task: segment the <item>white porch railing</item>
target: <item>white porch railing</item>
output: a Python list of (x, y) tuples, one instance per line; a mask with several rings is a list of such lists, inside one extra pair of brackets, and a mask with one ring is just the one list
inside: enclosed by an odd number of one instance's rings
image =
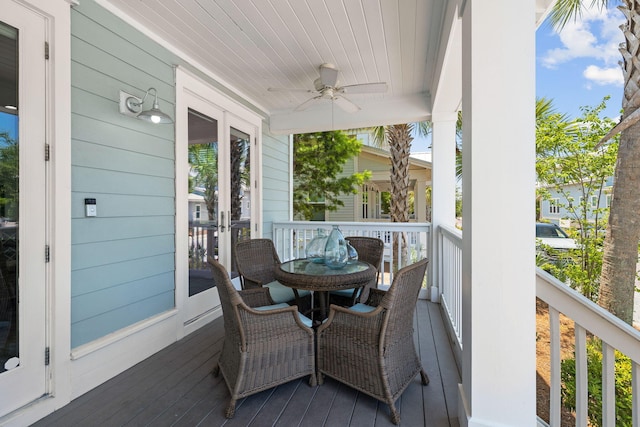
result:
[(603, 356), (602, 361), (602, 426), (617, 426), (615, 407), (615, 380), (614, 351), (617, 350), (630, 358), (632, 362), (633, 427), (640, 427), (640, 332), (636, 330), (541, 269), (537, 269), (536, 291), (537, 297), (549, 305), (551, 377), (550, 382), (550, 427), (560, 426), (561, 414), (560, 379), (560, 313), (575, 321), (576, 385), (576, 426), (587, 426), (588, 392), (587, 361), (587, 333), (601, 339)]
[[(395, 236), (404, 233), (408, 243), (407, 255), (410, 262), (427, 257), (428, 259), (431, 252), (431, 224), (427, 223), (358, 222), (329, 222), (307, 221), (273, 222), (273, 242), (282, 261), (298, 258), (304, 258), (306, 246), (317, 233), (318, 228), (325, 229), (328, 233), (333, 225), (338, 225), (344, 236), (359, 236), (376, 237), (382, 239), (385, 244), (385, 251), (383, 261), (383, 272), (380, 276), (379, 288), (389, 287), (393, 279), (393, 267), (396, 263), (395, 255), (392, 250), (392, 243)], [(421, 298), (426, 298), (428, 287), (423, 287)], [(405, 265), (407, 260), (400, 259), (400, 265)]]
[(439, 261), (437, 273), (438, 284), (441, 288), (441, 303), (444, 311), (447, 315), (447, 319), (457, 347), (457, 353), (460, 354), (462, 350), (462, 255), (462, 231), (452, 227), (440, 226), (437, 230), (437, 241), (439, 256), (436, 257)]
[[(615, 401), (615, 376), (614, 353), (616, 349), (631, 359), (632, 365), (633, 427), (640, 427), (640, 332), (636, 330), (541, 269), (537, 269), (536, 296), (549, 305), (550, 351), (550, 427), (561, 426), (560, 360), (560, 312), (575, 322), (576, 375), (576, 426), (584, 426), (588, 424), (588, 397), (587, 354), (587, 333), (602, 339), (603, 357), (602, 377), (603, 426), (616, 426)], [(438, 227), (436, 231), (437, 235), (439, 262), (437, 276), (442, 289), (441, 302), (453, 335), (457, 338), (461, 350), (462, 339), (461, 318), (462, 296), (461, 290), (462, 258), (462, 233), (456, 229), (445, 227)]]

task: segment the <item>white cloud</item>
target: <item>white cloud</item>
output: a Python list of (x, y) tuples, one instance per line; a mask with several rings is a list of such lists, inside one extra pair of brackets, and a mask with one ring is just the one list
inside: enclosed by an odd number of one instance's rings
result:
[(592, 59), (602, 64), (603, 68), (609, 69), (621, 59), (618, 49), (619, 44), (624, 41), (622, 33), (618, 27), (626, 18), (616, 9), (601, 9), (597, 7), (584, 9), (581, 19), (575, 20), (570, 20), (558, 34), (563, 47), (548, 50), (542, 59), (542, 64), (548, 68), (555, 68), (560, 64), (576, 59)]
[(595, 65), (590, 65), (583, 71), (583, 76), (588, 80), (598, 85), (609, 85), (622, 86), (624, 82), (622, 71), (619, 67), (602, 68)]

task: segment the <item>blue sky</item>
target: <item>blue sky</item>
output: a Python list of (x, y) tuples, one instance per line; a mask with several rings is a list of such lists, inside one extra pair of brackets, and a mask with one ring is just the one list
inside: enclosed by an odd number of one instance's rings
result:
[(581, 19), (569, 21), (559, 34), (546, 22), (539, 27), (536, 34), (536, 96), (551, 99), (558, 113), (565, 113), (574, 118), (581, 115), (580, 106), (597, 106), (607, 94), (611, 96), (603, 115), (617, 120), (620, 114), (623, 85), (623, 76), (619, 63), (622, 57), (618, 50), (619, 44), (625, 40), (619, 27), (626, 19), (616, 8), (601, 10), (597, 7), (584, 10)]
[[(606, 95), (610, 97), (603, 115), (617, 120), (620, 115), (623, 86), (623, 76), (619, 63), (622, 57), (618, 50), (619, 44), (624, 41), (619, 25), (625, 21), (624, 16), (616, 8), (601, 10), (597, 7), (585, 9), (580, 19), (568, 22), (561, 32), (557, 32), (546, 22), (539, 27), (536, 33), (536, 96), (551, 99), (557, 112), (566, 114), (571, 118), (581, 117), (581, 107), (586, 106), (593, 107), (599, 104)], [(429, 151), (430, 139), (416, 138), (412, 145), (412, 152), (420, 152)]]

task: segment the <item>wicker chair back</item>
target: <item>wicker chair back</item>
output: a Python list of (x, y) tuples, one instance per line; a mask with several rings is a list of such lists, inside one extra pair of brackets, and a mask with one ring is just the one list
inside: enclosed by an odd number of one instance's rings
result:
[(275, 280), (274, 271), (281, 263), (273, 242), (269, 239), (251, 239), (238, 242), (235, 246), (236, 259), (238, 272), (241, 276), (242, 289), (248, 289), (261, 286)]

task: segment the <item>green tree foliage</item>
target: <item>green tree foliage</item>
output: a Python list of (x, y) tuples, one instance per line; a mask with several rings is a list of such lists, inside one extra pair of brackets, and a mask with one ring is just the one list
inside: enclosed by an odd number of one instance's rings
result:
[(0, 216), (8, 217), (14, 220), (18, 220), (18, 207), (19, 163), (19, 149), (17, 141), (11, 138), (7, 132), (0, 132)]
[(371, 172), (367, 171), (347, 176), (337, 176), (342, 173), (345, 162), (358, 154), (361, 148), (361, 142), (341, 131), (332, 131), (294, 135), (294, 157), (293, 161), (294, 175), (294, 184), (293, 207), (295, 217), (307, 220), (312, 218), (314, 210), (313, 202), (324, 201), (326, 210), (334, 211), (345, 204), (338, 197), (344, 194), (357, 194), (361, 185), (371, 177)]
[(216, 144), (191, 144), (188, 149), (188, 160), (190, 165), (191, 171), (189, 178), (189, 192), (193, 191), (195, 187), (200, 187), (204, 188), (204, 198), (207, 208), (209, 218), (214, 219), (216, 214), (215, 209), (217, 202), (218, 178), (218, 152)]
[[(578, 242), (578, 249), (570, 251), (569, 259), (565, 258), (559, 262), (545, 263), (541, 265), (561, 280), (565, 280), (573, 287), (592, 300), (597, 299), (602, 262), (602, 245), (607, 218), (608, 208), (600, 208), (606, 198), (605, 189), (607, 181), (613, 176), (617, 153), (618, 143), (611, 143), (594, 149), (600, 140), (615, 124), (612, 120), (598, 117), (606, 105), (606, 97), (597, 107), (582, 107), (583, 116), (571, 122), (567, 121), (566, 116), (554, 113), (546, 115), (545, 119), (538, 122), (536, 132), (536, 172), (541, 186), (538, 190), (539, 197), (547, 200), (560, 196), (558, 206), (568, 213), (568, 218), (572, 224), (571, 234)], [(579, 199), (575, 200), (567, 185), (578, 189)], [(558, 261), (557, 257), (553, 256), (551, 261)], [(591, 204), (595, 200), (595, 207)]]

